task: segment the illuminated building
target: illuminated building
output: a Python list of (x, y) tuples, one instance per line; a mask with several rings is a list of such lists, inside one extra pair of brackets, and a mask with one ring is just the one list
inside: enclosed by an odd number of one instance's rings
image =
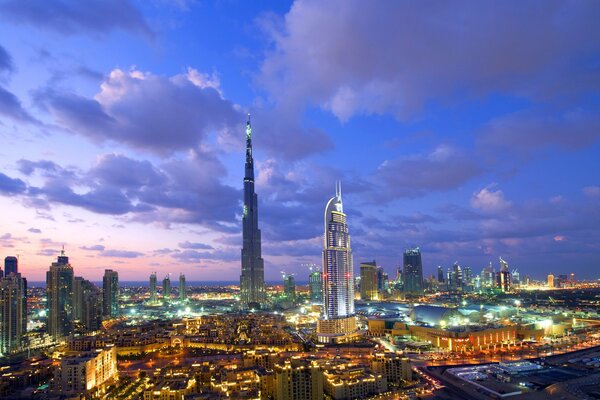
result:
[(73, 269), (63, 249), (56, 262), (52, 263), (49, 270), (46, 275), (47, 309), (48, 309), (47, 328), (48, 332), (56, 341), (68, 335), (71, 331), (72, 321), (73, 295)]
[(294, 276), (290, 274), (291, 275), (284, 275), (283, 279), (284, 289), (284, 294), (288, 300), (293, 301), (291, 302), (295, 301), (296, 297), (296, 290), (295, 280)]
[(103, 307), (102, 311), (103, 316), (106, 316), (112, 318), (119, 316), (119, 284), (118, 275), (117, 271), (106, 269), (103, 278)]
[(178, 288), (179, 300), (183, 302), (187, 299), (186, 286), (186, 279), (184, 274), (180, 274), (179, 279), (179, 286)]
[(336, 194), (328, 202), (325, 209), (324, 218), (323, 278), (324, 298), (324, 314), (317, 324), (317, 334), (319, 341), (325, 342), (347, 341), (357, 330), (354, 306), (354, 286), (352, 253), (350, 245), (350, 237), (344, 212), (340, 185), (336, 189)]
[(73, 298), (72, 319), (77, 320), (86, 331), (94, 331), (98, 329), (101, 321), (102, 303), (102, 298), (100, 290), (91, 282), (80, 277), (75, 277), (73, 280)]
[(246, 127), (246, 155), (244, 185), (244, 194), (242, 224), (243, 247), (241, 251), (240, 299), (241, 307), (247, 309), (259, 309), (265, 305), (266, 299), (266, 295), (264, 279), (264, 262), (261, 255), (261, 232), (258, 228), (258, 216), (257, 197), (254, 186), (254, 169), (252, 149), (252, 130), (249, 116)]
[(12, 273), (18, 273), (18, 258), (13, 256), (6, 256), (4, 262), (4, 274), (7, 278)]
[(509, 292), (512, 286), (511, 283), (511, 272), (510, 274), (508, 263), (500, 257), (500, 271), (497, 272), (496, 277), (496, 286), (503, 292)]
[(163, 300), (164, 302), (168, 302), (170, 301), (171, 293), (171, 287), (170, 278), (167, 274), (163, 280), (163, 288), (162, 286)]
[(157, 382), (150, 388), (144, 391), (143, 396), (143, 400), (182, 400), (191, 392), (193, 387), (195, 384), (195, 380), (182, 377), (178, 378), (164, 379)]
[(293, 359), (285, 361), (284, 365), (275, 365), (274, 372), (275, 372), (274, 395), (274, 400), (308, 400), (310, 399), (319, 400), (323, 399), (323, 375), (316, 363), (305, 360)]
[(421, 294), (423, 291), (423, 282), (422, 261), (420, 249), (417, 246), (416, 248), (406, 249), (403, 255), (403, 261), (404, 271), (403, 275), (404, 281), (404, 292), (411, 294)]
[(94, 391), (100, 390), (118, 379), (117, 360), (117, 355), (115, 346), (72, 355), (64, 356), (56, 367), (54, 378), (52, 381), (52, 391), (57, 394), (64, 395), (85, 395), (87, 399)]
[(156, 304), (158, 300), (157, 293), (157, 280), (156, 273), (152, 273), (150, 276), (149, 281), (150, 302), (152, 304)]
[(555, 287), (554, 276), (553, 274), (549, 274), (547, 277), (547, 287), (552, 288), (554, 288)]
[(437, 269), (437, 282), (440, 283), (444, 283), (445, 281), (444, 276), (444, 272), (442, 267), (440, 266), (438, 266)]
[(461, 266), (457, 262), (450, 268), (448, 268), (447, 279), (448, 290), (453, 291), (461, 291), (463, 288), (463, 271)]
[(375, 260), (373, 262), (360, 263), (360, 274), (361, 278), (360, 291), (362, 300), (378, 300), (378, 271)]
[(401, 381), (412, 381), (412, 366), (409, 358), (405, 357), (401, 357), (394, 353), (377, 353), (372, 361), (371, 367), (373, 372), (381, 374), (386, 379), (389, 384), (397, 384)]
[(312, 271), (309, 275), (309, 285), (310, 297), (311, 301), (323, 303), (323, 291), (322, 287), (323, 283), (322, 276), (322, 272), (318, 271)]
[(484, 267), (481, 273), (481, 286), (484, 288), (491, 288), (495, 286), (494, 272), (493, 267), (491, 261), (490, 264), (486, 267)]
[(333, 399), (350, 399), (369, 398), (374, 395), (387, 391), (387, 381), (383, 379), (382, 374), (374, 374), (367, 371), (363, 367), (357, 366), (343, 367), (331, 369), (324, 372), (324, 393)]
[(0, 354), (8, 354), (20, 350), (22, 346), (22, 340), (27, 328), (27, 321), (26, 282), (18, 272), (11, 272), (8, 276), (0, 279)]

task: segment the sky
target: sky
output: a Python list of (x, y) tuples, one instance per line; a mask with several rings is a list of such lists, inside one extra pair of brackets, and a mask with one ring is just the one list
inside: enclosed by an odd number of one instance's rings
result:
[(497, 270), (500, 256), (522, 275), (543, 279), (549, 272), (589, 279), (600, 278), (600, 4), (595, 0), (494, 2), (307, 0), (292, 1), (76, 0), (0, 0), (0, 256), (19, 255), (21, 272), (31, 281), (41, 281), (63, 245), (77, 275), (98, 281), (107, 267), (118, 270), (121, 280), (146, 280), (152, 271), (160, 275), (185, 273), (189, 281), (239, 281), (245, 122), (251, 112), (262, 247), (267, 281), (280, 280), (282, 271), (306, 281), (309, 263), (321, 265), (324, 205), (335, 193), (335, 181), (341, 179), (356, 272), (360, 262), (376, 260), (394, 279), (405, 248), (420, 246), (426, 277), (457, 262), (478, 272), (491, 261)]

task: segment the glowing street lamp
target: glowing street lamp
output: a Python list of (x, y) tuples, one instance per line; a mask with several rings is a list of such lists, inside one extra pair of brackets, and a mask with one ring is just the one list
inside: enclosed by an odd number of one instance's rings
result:
[(519, 308), (521, 305), (521, 301), (519, 300), (515, 300), (515, 302), (514, 302), (517, 309), (517, 318), (519, 315)]

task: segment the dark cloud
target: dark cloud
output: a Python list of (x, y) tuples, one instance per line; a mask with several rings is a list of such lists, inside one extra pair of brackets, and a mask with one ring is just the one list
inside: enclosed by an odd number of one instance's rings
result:
[(4, 71), (12, 72), (14, 68), (12, 58), (8, 52), (6, 51), (4, 47), (0, 45), (0, 73)]
[(26, 183), (20, 179), (11, 178), (4, 174), (0, 172), (0, 193), (8, 195), (13, 194), (20, 194), (25, 192), (27, 188)]
[(169, 154), (175, 151), (196, 147), (210, 133), (215, 132), (228, 136), (230, 131), (243, 132), (242, 124), (244, 120), (243, 116), (231, 102), (223, 98), (220, 92), (218, 79), (202, 74), (192, 68), (184, 74), (168, 78), (133, 70), (128, 72), (116, 69), (112, 71), (105, 79), (98, 94), (93, 98), (87, 98), (71, 93), (60, 93), (50, 89), (39, 92), (36, 96), (37, 102), (51, 113), (60, 125), (74, 133), (83, 135), (97, 141), (111, 140), (128, 144), (134, 147), (151, 150), (160, 154)]
[(40, 229), (36, 228), (29, 228), (28, 231), (29, 232), (37, 234), (43, 233), (42, 232)]
[(122, 188), (127, 188), (138, 189), (144, 186), (158, 187), (167, 181), (167, 177), (159, 171), (148, 161), (142, 161), (134, 160), (123, 155), (112, 154), (108, 154), (99, 158), (97, 162), (88, 174), (89, 178), (98, 180), (99, 184), (115, 186)]
[(214, 248), (208, 244), (202, 243), (185, 241), (178, 244), (180, 248), (186, 249), (203, 250), (210, 250)]
[(335, 1), (325, 3), (313, 0), (296, 1), (282, 20), (263, 19), (259, 22), (274, 44), (262, 65), (260, 79), (276, 102), (284, 107), (303, 107), (308, 103), (318, 105), (332, 112), (341, 120), (346, 120), (356, 114), (387, 113), (403, 118), (421, 110), (430, 100), (445, 103), (458, 96), (481, 96), (491, 92), (503, 92), (544, 101), (562, 101), (566, 98), (600, 89), (599, 71), (593, 61), (600, 48), (597, 38), (600, 34), (600, 4), (595, 1), (568, 2), (547, 0), (542, 8), (537, 1), (522, 1), (517, 9), (510, 3), (460, 2), (415, 5), (401, 2), (378, 2), (366, 7), (359, 1)]
[(19, 122), (30, 123), (37, 123), (38, 121), (34, 118), (23, 108), (19, 99), (15, 95), (4, 88), (0, 85), (0, 115), (10, 118), (15, 121)]
[(145, 21), (138, 9), (128, 0), (89, 0), (82, 2), (75, 0), (58, 0), (53, 2), (50, 8), (45, 0), (20, 1), (16, 0), (8, 0), (0, 4), (0, 15), (11, 21), (25, 22), (34, 26), (44, 28), (67, 35), (78, 33), (102, 33), (117, 29), (123, 30), (153, 38), (154, 34)]

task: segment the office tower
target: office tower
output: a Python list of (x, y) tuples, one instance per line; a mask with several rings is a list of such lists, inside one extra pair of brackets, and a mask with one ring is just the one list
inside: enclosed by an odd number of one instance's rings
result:
[(444, 272), (442, 267), (440, 266), (438, 266), (437, 269), (437, 282), (440, 283), (444, 283), (445, 279), (444, 278)]
[(293, 301), (295, 301), (296, 296), (295, 289), (295, 279), (293, 275), (285, 275), (285, 273), (283, 278), (284, 288), (284, 294), (288, 300)]
[(554, 276), (552, 273), (547, 276), (547, 287), (552, 288), (554, 288), (555, 287)]
[(512, 285), (516, 287), (520, 286), (520, 274), (518, 271), (518, 269), (514, 269), (511, 273), (511, 279)]
[(471, 291), (473, 288), (473, 277), (472, 270), (470, 267), (466, 266), (463, 269), (463, 274), (462, 289), (465, 291)]
[(361, 299), (367, 301), (374, 300), (378, 300), (378, 268), (375, 261), (371, 262), (360, 263), (360, 272), (361, 282), (360, 289)]
[(57, 261), (52, 263), (46, 277), (47, 307), (48, 311), (47, 324), (47, 332), (57, 341), (69, 335), (72, 326), (73, 290), (73, 269), (63, 249), (60, 256), (58, 256)]
[(447, 280), (448, 290), (453, 291), (463, 291), (463, 284), (464, 280), (463, 271), (462, 267), (456, 261), (451, 268), (448, 268)]
[(170, 278), (167, 274), (163, 280), (163, 300), (164, 302), (168, 302), (170, 301), (171, 291), (171, 287)]
[(560, 288), (563, 288), (567, 286), (568, 282), (568, 276), (565, 274), (560, 274), (555, 281), (555, 285)]
[(157, 291), (157, 278), (156, 273), (152, 273), (150, 276), (149, 281), (149, 289), (150, 295), (149, 300), (151, 304), (155, 304), (158, 302)]
[(396, 284), (396, 288), (399, 290), (403, 289), (404, 283), (404, 281), (403, 266), (398, 266), (397, 271)]
[(101, 292), (98, 287), (91, 282), (80, 277), (73, 278), (73, 306), (72, 319), (79, 322), (78, 326), (85, 332), (89, 332), (98, 330), (101, 324), (102, 306), (102, 297)]
[(322, 276), (322, 272), (318, 271), (311, 271), (309, 275), (309, 285), (310, 297), (311, 301), (316, 302), (323, 302), (323, 292), (322, 287), (323, 283)]
[(12, 273), (18, 273), (18, 258), (13, 256), (6, 256), (4, 262), (4, 274), (7, 278)]
[(182, 302), (186, 300), (187, 299), (186, 286), (186, 279), (184, 274), (180, 273), (179, 280), (179, 285), (178, 289), (179, 299)]
[(503, 292), (509, 292), (512, 286), (511, 283), (511, 275), (509, 269), (508, 263), (499, 256), (500, 266), (500, 271), (496, 275), (496, 287), (500, 289)]
[(383, 267), (379, 266), (378, 268), (377, 266), (377, 289), (380, 293), (381, 292), (384, 290), (384, 281), (383, 276), (385, 272), (384, 273)]
[(252, 150), (252, 131), (249, 115), (246, 127), (246, 153), (244, 187), (244, 194), (242, 224), (243, 228), (243, 247), (241, 251), (240, 299), (241, 307), (247, 309), (259, 309), (265, 305), (266, 301), (266, 294), (264, 280), (264, 262), (261, 255), (261, 233), (258, 227), (258, 216), (257, 197), (254, 187), (254, 170)]
[(404, 292), (412, 294), (419, 294), (423, 292), (423, 284), (422, 261), (420, 249), (418, 247), (405, 250), (403, 257), (404, 273)]
[(103, 278), (103, 316), (113, 318), (119, 316), (119, 287), (118, 272), (110, 269), (106, 269)]
[(338, 342), (348, 340), (354, 335), (357, 329), (356, 320), (354, 313), (354, 291), (353, 262), (346, 216), (343, 211), (341, 184), (336, 189), (336, 195), (329, 200), (325, 209), (324, 218), (323, 278), (324, 298), (324, 316), (318, 320), (317, 329), (317, 335), (320, 342)]
[(22, 339), (26, 332), (27, 313), (26, 292), (26, 280), (18, 273), (13, 272), (8, 276), (0, 279), (0, 354), (8, 354), (22, 349)]
[(1, 267), (0, 268), (0, 279), (4, 277), (4, 273)]
[(481, 286), (484, 288), (490, 288), (495, 286), (494, 272), (493, 267), (491, 261), (490, 264), (486, 267), (484, 267), (481, 273)]

